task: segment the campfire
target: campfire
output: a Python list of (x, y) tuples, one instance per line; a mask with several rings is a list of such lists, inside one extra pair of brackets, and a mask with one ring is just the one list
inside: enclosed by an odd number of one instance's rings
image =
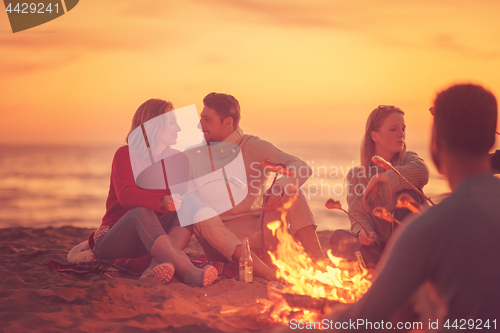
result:
[(303, 322), (309, 321), (313, 322), (318, 320), (322, 314), (327, 313), (329, 308), (339, 303), (354, 303), (370, 288), (371, 284), (372, 273), (357, 262), (333, 256), (328, 249), (328, 259), (314, 260), (309, 257), (301, 245), (295, 242), (293, 238), (286, 230), (286, 209), (293, 203), (289, 201), (282, 209), (281, 221), (270, 222), (267, 226), (279, 240), (279, 244), (275, 253), (268, 252), (274, 264), (278, 269), (278, 278), (285, 282), (285, 287), (278, 287), (278, 283), (268, 284), (268, 296), (271, 302), (267, 302), (265, 309), (261, 312), (269, 314), (269, 319), (273, 322), (287, 325), (292, 319)]

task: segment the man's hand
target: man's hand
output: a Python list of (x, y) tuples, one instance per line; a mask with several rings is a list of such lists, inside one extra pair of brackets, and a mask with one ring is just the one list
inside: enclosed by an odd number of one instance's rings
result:
[(177, 194), (172, 194), (174, 195), (166, 195), (162, 197), (162, 206), (168, 210), (171, 211), (177, 211), (176, 206), (179, 207), (182, 205), (182, 198), (181, 196)]
[(371, 231), (367, 236), (366, 231), (362, 230), (358, 233), (358, 239), (361, 245), (369, 246), (372, 245), (375, 241), (376, 236), (375, 232)]
[(283, 197), (284, 191), (283, 187), (279, 184), (275, 184), (267, 191), (266, 195), (269, 195), (267, 202), (262, 208), (263, 213), (264, 212), (268, 212), (276, 210), (277, 208), (282, 206), (283, 204)]
[(371, 210), (368, 205), (367, 200), (369, 194), (372, 194), (371, 201), (373, 203), (378, 193), (379, 189), (380, 182), (387, 182), (387, 174), (384, 172), (376, 175), (371, 178), (368, 183), (365, 189), (362, 199), (363, 207), (364, 207), (366, 211), (370, 212)]

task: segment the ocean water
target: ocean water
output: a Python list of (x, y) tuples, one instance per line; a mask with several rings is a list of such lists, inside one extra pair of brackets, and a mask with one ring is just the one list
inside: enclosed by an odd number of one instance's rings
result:
[[(105, 211), (105, 203), (109, 188), (109, 182), (112, 159), (117, 146), (86, 147), (80, 146), (57, 147), (53, 146), (0, 146), (0, 228), (16, 227), (20, 226), (37, 228), (69, 226), (94, 228), (99, 226)], [(323, 205), (329, 197), (340, 201), (346, 209), (344, 178), (349, 168), (359, 164), (359, 143), (326, 144), (319, 142), (313, 145), (280, 144), (279, 148), (300, 157), (310, 165), (313, 170), (313, 175), (303, 187), (318, 226), (318, 230), (334, 230), (340, 228), (348, 228), (349, 223), (343, 212), (327, 210)], [(426, 194), (434, 198), (449, 191), (446, 181), (438, 175), (428, 157), (426, 143), (411, 148), (422, 156), (431, 169), (431, 178), (425, 189)]]
[(44, 228), (49, 226), (58, 227), (66, 225), (93, 228), (99, 226), (105, 210), (105, 202), (109, 187), (110, 168), (115, 147), (70, 147), (34, 146), (0, 146), (0, 228), (21, 226), (26, 227)]

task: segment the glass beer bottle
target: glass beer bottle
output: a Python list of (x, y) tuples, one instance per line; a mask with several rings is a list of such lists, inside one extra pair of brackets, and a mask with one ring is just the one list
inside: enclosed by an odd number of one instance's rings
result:
[(253, 260), (251, 254), (249, 242), (248, 238), (244, 238), (242, 246), (242, 252), (241, 256), (239, 260), (239, 281), (249, 282), (253, 282)]

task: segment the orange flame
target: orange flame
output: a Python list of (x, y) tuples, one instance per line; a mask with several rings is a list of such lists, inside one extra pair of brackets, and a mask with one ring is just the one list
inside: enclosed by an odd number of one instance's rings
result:
[[(278, 269), (277, 277), (286, 281), (287, 285), (281, 292), (293, 294), (304, 295), (319, 299), (327, 299), (343, 303), (355, 303), (371, 286), (372, 273), (355, 262), (333, 256), (329, 249), (327, 253), (328, 259), (314, 260), (309, 257), (301, 245), (295, 242), (292, 236), (286, 231), (286, 218), (286, 209), (290, 207), (293, 200), (290, 200), (281, 210), (281, 221), (275, 221), (268, 223), (268, 227), (279, 241), (276, 253), (268, 252), (274, 264)], [(319, 318), (320, 312), (291, 308), (283, 298), (277, 300), (270, 317), (275, 322), (286, 324), (292, 319), (303, 321), (313, 321)], [(292, 318), (290, 313), (294, 313)]]

